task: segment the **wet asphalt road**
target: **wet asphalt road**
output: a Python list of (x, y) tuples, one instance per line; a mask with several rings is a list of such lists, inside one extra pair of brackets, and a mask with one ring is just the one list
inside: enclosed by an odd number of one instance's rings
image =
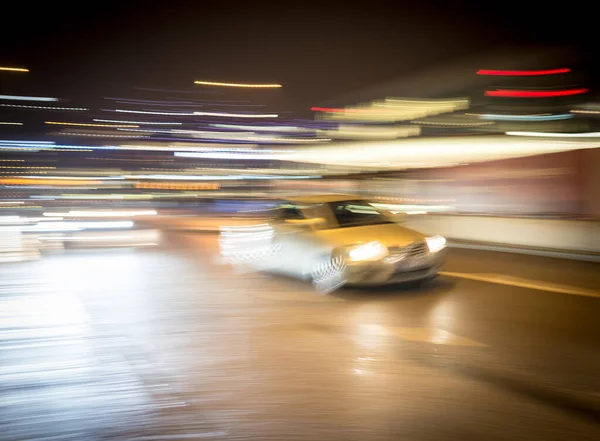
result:
[(172, 234), (166, 246), (149, 249), (70, 251), (35, 261), (0, 265), (0, 440), (184, 440), (205, 439), (300, 440), (600, 440), (600, 264), (477, 251), (451, 250), (445, 270), (450, 273), (427, 285), (365, 290), (346, 289), (329, 296), (316, 295), (310, 286), (297, 281), (257, 274), (240, 275), (217, 262), (215, 236), (196, 234)]

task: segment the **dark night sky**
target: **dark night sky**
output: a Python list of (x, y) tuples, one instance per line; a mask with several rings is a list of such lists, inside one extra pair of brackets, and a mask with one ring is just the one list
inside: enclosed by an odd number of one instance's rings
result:
[[(243, 2), (165, 1), (79, 2), (77, 9), (66, 2), (53, 2), (35, 6), (30, 2), (3, 8), (1, 65), (24, 65), (31, 69), (29, 86), (37, 90), (30, 92), (72, 96), (101, 94), (116, 87), (129, 87), (134, 85), (188, 88), (194, 79), (248, 82), (283, 82), (286, 102), (291, 109), (303, 108), (332, 96), (376, 83), (435, 64), (486, 50), (498, 45), (515, 45), (524, 43), (584, 45), (590, 60), (595, 58), (591, 11), (566, 9), (563, 3), (550, 10), (550, 2), (538, 2), (545, 10), (529, 6), (525, 10), (518, 7), (528, 2), (497, 2), (486, 4), (483, 0), (474, 3), (431, 1), (420, 2), (370, 1), (351, 6), (348, 2)], [(589, 66), (593, 73), (596, 68), (592, 62)]]

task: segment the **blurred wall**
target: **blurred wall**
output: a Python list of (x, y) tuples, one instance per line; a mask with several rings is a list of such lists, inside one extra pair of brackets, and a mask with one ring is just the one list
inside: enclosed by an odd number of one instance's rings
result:
[(585, 197), (584, 203), (585, 205), (584, 210), (590, 218), (596, 219), (600, 219), (600, 149), (591, 149), (585, 151), (583, 157), (583, 182)]
[(432, 169), (406, 171), (396, 178), (368, 179), (362, 182), (363, 192), (367, 194), (392, 197), (408, 203), (428, 205), (442, 203), (450, 207), (447, 211), (459, 214), (470, 214), (521, 217), (592, 218), (599, 216), (600, 176), (600, 149), (572, 151)]

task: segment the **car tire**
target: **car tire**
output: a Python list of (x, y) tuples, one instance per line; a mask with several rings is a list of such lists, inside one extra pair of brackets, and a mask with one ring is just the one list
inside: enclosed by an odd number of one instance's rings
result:
[(316, 291), (321, 294), (328, 294), (340, 288), (346, 284), (346, 270), (347, 266), (345, 260), (340, 254), (336, 256), (330, 256), (320, 259), (312, 266), (310, 274), (312, 283)]

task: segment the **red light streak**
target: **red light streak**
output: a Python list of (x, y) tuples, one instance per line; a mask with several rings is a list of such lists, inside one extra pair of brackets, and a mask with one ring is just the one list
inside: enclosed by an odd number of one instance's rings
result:
[(569, 68), (557, 68), (559, 69), (541, 70), (478, 70), (477, 73), (479, 75), (485, 75), (508, 76), (534, 76), (549, 75), (567, 73), (572, 70)]
[(587, 93), (589, 89), (583, 88), (573, 89), (553, 91), (538, 91), (516, 90), (504, 90), (486, 91), (485, 94), (486, 96), (497, 97), (505, 97), (528, 98), (540, 98), (553, 97), (568, 96), (582, 94)]

